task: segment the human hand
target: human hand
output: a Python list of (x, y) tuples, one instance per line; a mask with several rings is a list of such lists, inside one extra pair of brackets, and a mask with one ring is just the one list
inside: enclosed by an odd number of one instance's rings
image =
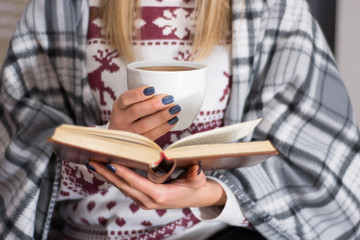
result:
[(138, 174), (128, 168), (117, 164), (113, 164), (105, 166), (101, 163), (90, 161), (89, 163), (96, 172), (101, 175), (110, 182), (127, 196), (131, 198), (135, 202), (143, 209), (167, 209), (191, 207), (220, 206), (225, 204), (226, 200), (226, 195), (220, 184), (214, 181), (207, 179), (203, 172), (200, 170), (198, 165), (194, 165), (176, 179), (166, 184), (157, 184)]
[(109, 129), (114, 129), (127, 131), (137, 133), (145, 136), (153, 140), (154, 140), (163, 135), (176, 125), (175, 124), (178, 120), (177, 116), (181, 109), (179, 105), (175, 105), (173, 96), (164, 94), (154, 95), (155, 89), (152, 87), (142, 87), (126, 91), (115, 100), (113, 104), (109, 125)]

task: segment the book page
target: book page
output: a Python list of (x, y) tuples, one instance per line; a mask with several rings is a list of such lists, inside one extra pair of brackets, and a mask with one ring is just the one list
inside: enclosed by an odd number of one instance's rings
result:
[(235, 142), (224, 144), (208, 144), (192, 146), (186, 146), (169, 149), (167, 149), (164, 151), (167, 157), (171, 159), (175, 159), (177, 166), (184, 166), (187, 160), (195, 161), (202, 160), (204, 164), (206, 159), (215, 159), (223, 157), (235, 156), (239, 157), (248, 156), (271, 155), (278, 154), (278, 152), (268, 140), (264, 141), (239, 142)]
[(167, 149), (179, 147), (192, 145), (207, 144), (212, 144), (230, 142), (240, 139), (250, 134), (262, 119), (260, 118), (255, 120), (244, 122), (223, 127), (211, 130), (205, 132), (197, 133), (193, 135), (185, 137), (174, 143), (170, 145)]
[[(102, 159), (106, 162), (109, 160), (114, 161), (126, 161), (128, 162), (127, 166), (133, 162), (141, 163), (147, 167), (153, 164), (161, 159), (161, 154), (162, 150), (151, 147), (128, 138), (123, 138), (116, 137), (116, 133), (108, 135), (100, 133), (103, 131), (92, 131), (96, 129), (89, 131), (83, 131), (73, 128), (66, 128), (56, 129), (52, 137), (48, 139), (52, 144), (60, 159), (67, 161), (85, 164), (90, 158), (99, 161)], [(97, 132), (101, 132), (98, 134), (94, 134)]]
[(85, 134), (97, 136), (101, 136), (105, 138), (118, 140), (131, 142), (142, 145), (146, 146), (162, 151), (162, 150), (156, 143), (145, 137), (141, 135), (129, 132), (117, 130), (103, 129), (88, 127), (78, 126), (63, 124), (60, 128), (67, 129), (68, 129), (73, 132), (79, 132), (83, 134)]

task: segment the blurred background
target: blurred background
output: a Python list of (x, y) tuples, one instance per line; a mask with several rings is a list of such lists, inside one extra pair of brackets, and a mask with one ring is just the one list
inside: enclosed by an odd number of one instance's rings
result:
[[(335, 57), (347, 88), (353, 105), (359, 126), (360, 126), (360, 94), (356, 92), (360, 90), (360, 65), (358, 61), (360, 62), (360, 27), (358, 26), (360, 23), (360, 0), (307, 0), (314, 15), (322, 28)], [(0, 65), (5, 57), (7, 48), (9, 43), (9, 39), (15, 27), (19, 17), (26, 6), (27, 0), (0, 0)]]
[(18, 20), (26, 5), (28, 1), (29, 0), (0, 0), (0, 64), (2, 65), (3, 60), (6, 54), (7, 48), (9, 43), (9, 39), (11, 36)]

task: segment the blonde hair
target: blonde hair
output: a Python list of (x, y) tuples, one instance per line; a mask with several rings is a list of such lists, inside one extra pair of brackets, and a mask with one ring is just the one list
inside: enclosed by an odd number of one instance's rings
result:
[[(215, 45), (228, 40), (230, 29), (231, 14), (230, 7), (230, 0), (196, 0), (195, 11), (195, 32), (193, 38), (192, 54), (196, 55), (195, 59), (200, 59), (208, 55)], [(90, 17), (100, 17), (102, 20), (105, 33), (111, 45), (117, 49), (119, 53), (125, 60), (130, 61), (136, 60), (135, 59), (133, 48), (133, 37), (136, 32), (133, 26), (133, 22), (136, 17), (140, 16), (139, 5), (138, 0), (102, 0), (98, 11)]]

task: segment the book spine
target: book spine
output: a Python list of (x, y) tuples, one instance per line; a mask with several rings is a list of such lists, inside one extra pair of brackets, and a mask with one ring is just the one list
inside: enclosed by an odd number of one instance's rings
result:
[(154, 164), (154, 166), (149, 167), (148, 174), (148, 179), (156, 183), (162, 183), (166, 181), (170, 176), (173, 171), (175, 170), (176, 166), (176, 161), (172, 159), (167, 158), (165, 154), (161, 153), (160, 157), (161, 156), (159, 161)]

